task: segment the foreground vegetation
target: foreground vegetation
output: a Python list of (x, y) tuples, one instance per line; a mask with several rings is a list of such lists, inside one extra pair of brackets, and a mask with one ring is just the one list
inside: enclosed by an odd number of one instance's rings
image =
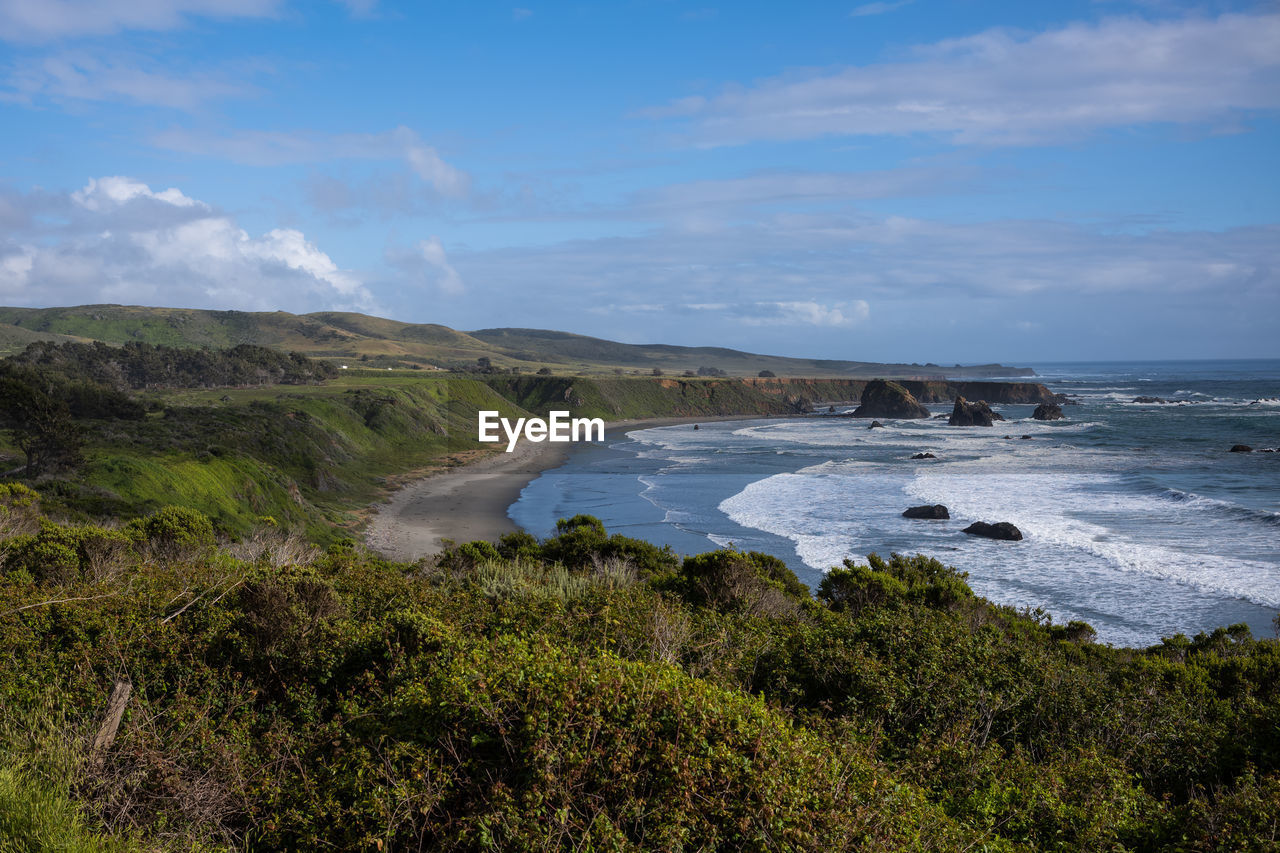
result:
[[(1280, 644), (1236, 627), (1139, 651), (1095, 646), (1087, 626), (997, 607), (971, 593), (963, 576), (926, 557), (895, 556), (832, 570), (815, 597), (774, 557), (726, 550), (679, 560), (670, 551), (607, 532), (587, 515), (566, 520), (548, 541), (516, 533), (497, 543), (470, 543), (418, 564), (390, 564), (342, 540), (320, 551), (266, 519), (251, 535), (218, 543), (207, 517), (172, 507), (116, 527), (54, 523), (29, 488), (7, 484), (0, 493), (0, 833), (12, 849), (610, 849), (1275, 850), (1280, 808)], [(119, 734), (93, 748), (114, 684), (132, 686)]]

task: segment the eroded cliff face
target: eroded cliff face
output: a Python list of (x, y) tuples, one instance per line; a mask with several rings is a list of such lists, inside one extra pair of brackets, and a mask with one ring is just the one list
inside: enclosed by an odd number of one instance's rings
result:
[[(956, 397), (985, 400), (993, 404), (1033, 404), (1058, 402), (1060, 397), (1041, 383), (1022, 382), (917, 380), (893, 380), (903, 387), (919, 402), (927, 404), (952, 404)], [(853, 402), (861, 400), (863, 391), (871, 380), (834, 380), (791, 378), (753, 378), (741, 380), (757, 388), (764, 393), (782, 396), (805, 397), (814, 401), (842, 401)]]
[[(600, 416), (609, 419), (714, 415), (783, 415), (810, 411), (816, 404), (830, 402), (858, 403), (871, 380), (837, 380), (794, 378), (725, 378), (625, 377), (621, 378), (513, 377), (485, 377), (484, 383), (509, 401), (530, 413), (544, 415), (551, 409), (569, 409), (576, 415)], [(922, 404), (951, 404), (957, 396), (988, 401), (993, 404), (1057, 402), (1058, 397), (1042, 384), (1022, 382), (895, 380)]]

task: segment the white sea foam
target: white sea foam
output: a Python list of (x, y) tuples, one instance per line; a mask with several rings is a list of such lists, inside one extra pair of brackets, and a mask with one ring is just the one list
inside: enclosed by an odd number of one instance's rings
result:
[[(1027, 471), (1010, 471), (985, 465), (985, 460), (978, 463), (952, 463), (940, 469), (920, 471), (906, 493), (925, 502), (947, 504), (954, 516), (968, 519), (1011, 522), (1021, 530), (1029, 542), (1053, 545), (1098, 557), (1115, 568), (1185, 584), (1205, 592), (1247, 600), (1268, 607), (1280, 607), (1280, 571), (1270, 562), (1206, 553), (1196, 547), (1216, 526), (1206, 519), (1175, 512), (1154, 496), (1105, 490), (1109, 475), (1057, 472), (1046, 478)], [(1118, 528), (1132, 529), (1136, 523), (1144, 533), (1142, 542)], [(1111, 516), (1114, 526), (1099, 522)], [(1195, 511), (1196, 507), (1189, 503), (1185, 510)]]

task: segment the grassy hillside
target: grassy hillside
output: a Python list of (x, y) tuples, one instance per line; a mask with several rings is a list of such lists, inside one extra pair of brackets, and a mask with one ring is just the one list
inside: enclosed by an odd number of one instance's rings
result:
[(650, 373), (655, 369), (678, 375), (704, 367), (715, 368), (733, 376), (755, 376), (765, 369), (779, 376), (846, 377), (880, 377), (979, 378), (1033, 375), (1031, 370), (993, 365), (962, 367), (792, 358), (754, 354), (720, 348), (626, 344), (562, 332), (525, 329), (489, 329), (468, 333), (433, 324), (411, 324), (353, 313), (332, 312), (298, 315), (281, 312), (244, 312), (106, 305), (49, 308), (0, 308), (0, 348), (5, 345), (6, 336), (16, 342), (33, 335), (46, 339), (62, 336), (119, 344), (134, 341), (174, 346), (225, 347), (245, 343), (298, 352), (315, 357), (358, 362), (363, 366), (468, 368), (484, 356), (496, 367), (534, 372), (545, 368), (559, 375)]
[(470, 335), (510, 355), (535, 354), (543, 360), (553, 359), (569, 365), (654, 369), (676, 374), (703, 366), (719, 368), (732, 376), (754, 377), (765, 369), (779, 376), (887, 378), (904, 377), (967, 378), (1033, 376), (1033, 370), (996, 365), (948, 366), (845, 360), (807, 359), (755, 354), (724, 348), (663, 345), (631, 345), (559, 331), (508, 328), (472, 331)]
[(0, 358), (21, 352), (28, 344), (38, 341), (71, 342), (85, 340), (76, 336), (45, 332), (35, 331), (25, 328), (4, 323), (0, 323)]
[[(497, 449), (476, 443), (477, 412), (486, 408), (514, 418), (566, 408), (575, 415), (617, 420), (661, 417), (760, 416), (796, 414), (821, 401), (858, 400), (866, 380), (475, 375), (467, 376), (426, 371), (330, 370), (336, 377), (322, 383), (198, 389), (151, 388), (154, 383), (213, 384), (217, 378), (199, 376), (200, 365), (226, 367), (217, 375), (240, 376), (242, 367), (275, 358), (273, 351), (242, 347), (198, 352), (142, 346), (116, 350), (100, 347), (58, 347), (6, 360), (6, 367), (67, 372), (77, 384), (53, 393), (58, 398), (78, 397), (75, 429), (83, 443), (77, 462), (41, 481), (51, 505), (82, 518), (142, 515), (175, 500), (206, 513), (227, 534), (242, 535), (266, 516), (324, 542), (362, 522), (362, 513), (398, 477)], [(909, 383), (925, 401), (948, 400), (957, 393), (999, 401), (1038, 402), (1051, 394), (1034, 383)], [(0, 430), (0, 471), (19, 472), (26, 460), (14, 433)], [(367, 317), (330, 315), (343, 333), (374, 332)], [(303, 381), (326, 373), (280, 358)], [(419, 328), (439, 342), (457, 334), (448, 330)], [(120, 393), (131, 385), (150, 389), (131, 398)], [(232, 327), (204, 327), (209, 339)], [(117, 389), (94, 384), (94, 380), (123, 384)]]

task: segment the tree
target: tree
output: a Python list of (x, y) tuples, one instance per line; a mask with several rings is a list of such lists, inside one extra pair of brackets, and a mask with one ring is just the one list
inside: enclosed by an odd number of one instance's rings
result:
[(651, 372), (651, 376), (659, 377), (664, 375), (663, 371), (659, 367), (654, 367)]
[(33, 384), (9, 377), (0, 379), (0, 396), (3, 424), (11, 430), (15, 442), (26, 456), (25, 475), (31, 477), (76, 465), (81, 459), (82, 436), (66, 402), (47, 393)]
[(758, 375), (759, 378), (775, 378), (776, 374), (770, 370), (767, 369), (759, 371)]
[(548, 376), (552, 375), (552, 370), (548, 367), (542, 367), (537, 371), (537, 375), (544, 376)]

